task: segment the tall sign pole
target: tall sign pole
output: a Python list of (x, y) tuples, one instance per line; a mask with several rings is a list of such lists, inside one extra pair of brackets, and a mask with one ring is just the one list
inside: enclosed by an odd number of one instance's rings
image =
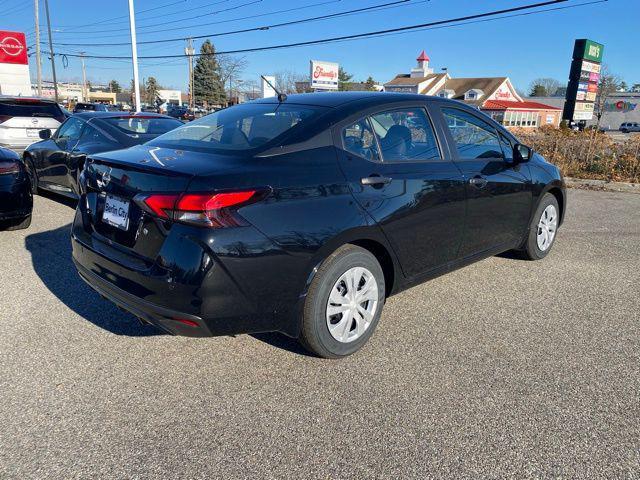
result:
[(563, 119), (569, 123), (573, 121), (582, 122), (582, 125), (593, 118), (595, 102), (597, 97), (601, 71), (601, 65), (604, 47), (602, 44), (586, 39), (579, 39), (575, 42), (563, 113)]
[(37, 82), (37, 95), (42, 97), (42, 70), (41, 55), (40, 36), (39, 13), (39, 0), (34, 0), (35, 33), (35, 38), (36, 60)]
[(54, 87), (54, 91), (55, 101), (58, 102), (58, 90), (56, 74), (55, 65), (55, 56), (53, 47), (51, 29), (48, 0), (45, 0), (45, 10), (47, 23), (49, 47), (50, 53), (52, 72)]
[(129, 7), (130, 27), (131, 37), (134, 83), (135, 112), (141, 112), (140, 97), (140, 90), (138, 66), (136, 33), (135, 22), (135, 16), (133, 0), (129, 0)]
[(89, 99), (89, 98), (87, 86), (86, 71), (85, 64), (85, 60), (84, 56), (85, 52), (78, 52), (81, 56), (82, 73), (82, 77), (83, 81), (82, 88), (83, 101), (88, 103)]

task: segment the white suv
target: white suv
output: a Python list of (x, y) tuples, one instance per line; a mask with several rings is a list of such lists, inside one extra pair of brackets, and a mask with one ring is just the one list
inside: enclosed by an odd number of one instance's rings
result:
[(640, 123), (636, 122), (625, 122), (620, 125), (619, 130), (620, 131), (624, 133), (633, 132), (640, 132)]
[(21, 153), (29, 144), (40, 140), (39, 131), (45, 129), (56, 130), (65, 118), (63, 111), (55, 101), (38, 98), (13, 96), (0, 96), (0, 147), (5, 147)]

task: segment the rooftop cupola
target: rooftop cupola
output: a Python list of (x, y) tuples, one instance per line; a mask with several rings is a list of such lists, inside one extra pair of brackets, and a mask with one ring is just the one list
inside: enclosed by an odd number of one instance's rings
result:
[(420, 54), (417, 59), (417, 66), (411, 70), (411, 77), (424, 77), (432, 73), (433, 73), (433, 69), (429, 68), (429, 63), (430, 59), (424, 50)]

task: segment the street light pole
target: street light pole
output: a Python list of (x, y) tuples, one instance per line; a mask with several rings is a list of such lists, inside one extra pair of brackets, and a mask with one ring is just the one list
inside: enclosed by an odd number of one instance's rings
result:
[(133, 64), (134, 84), (135, 112), (141, 112), (140, 97), (139, 73), (138, 71), (137, 44), (136, 36), (135, 16), (133, 0), (129, 0), (130, 33), (131, 33), (132, 58)]
[(34, 6), (35, 28), (35, 39), (36, 59), (37, 81), (37, 95), (42, 97), (42, 66), (41, 59), (40, 36), (39, 13), (39, 0), (34, 0)]
[(88, 96), (89, 97), (87, 89), (87, 83), (86, 74), (85, 61), (84, 56), (85, 52), (79, 52), (81, 56), (82, 74), (83, 81), (82, 88), (83, 101), (86, 102), (90, 101), (89, 100)]
[(192, 38), (187, 38), (187, 46), (185, 49), (185, 53), (188, 57), (189, 77), (189, 106), (192, 110), (194, 107), (194, 93), (193, 88), (194, 90), (193, 77), (193, 60), (194, 50), (192, 42)]

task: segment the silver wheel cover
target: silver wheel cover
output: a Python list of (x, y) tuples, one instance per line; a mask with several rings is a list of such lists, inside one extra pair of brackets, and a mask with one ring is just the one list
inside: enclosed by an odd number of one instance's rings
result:
[(333, 338), (342, 343), (348, 343), (354, 341), (362, 336), (370, 326), (379, 303), (378, 286), (374, 275), (367, 269), (363, 267), (353, 267), (341, 275), (332, 288), (327, 302), (326, 313), (326, 321), (328, 329)]
[(538, 224), (537, 231), (537, 237), (536, 239), (539, 250), (544, 252), (549, 249), (554, 239), (556, 233), (558, 216), (557, 211), (554, 205), (548, 205), (543, 211)]

